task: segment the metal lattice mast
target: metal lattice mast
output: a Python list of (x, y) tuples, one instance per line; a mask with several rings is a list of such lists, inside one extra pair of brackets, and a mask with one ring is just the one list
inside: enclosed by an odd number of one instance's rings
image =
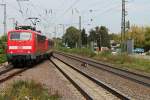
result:
[(126, 9), (125, 4), (126, 6), (126, 1), (124, 0), (122, 0), (122, 15), (121, 28), (121, 43), (122, 41), (121, 45), (123, 45), (121, 47), (123, 52), (126, 51), (125, 39), (126, 27)]

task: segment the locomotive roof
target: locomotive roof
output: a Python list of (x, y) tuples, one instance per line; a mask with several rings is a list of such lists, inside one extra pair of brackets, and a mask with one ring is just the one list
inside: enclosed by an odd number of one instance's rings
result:
[(15, 30), (17, 29), (9, 31), (8, 32), (8, 33), (13, 32), (30, 32), (36, 34), (38, 34), (42, 36), (45, 36), (47, 40), (54, 40), (52, 39), (51, 39), (41, 33), (37, 32), (38, 31), (28, 30)]
[(20, 30), (22, 29), (18, 30), (14, 29), (16, 30), (12, 30), (7, 33), (14, 32), (30, 32), (35, 34), (39, 34), (39, 35), (47, 37), (41, 33), (37, 32), (38, 31), (28, 30)]

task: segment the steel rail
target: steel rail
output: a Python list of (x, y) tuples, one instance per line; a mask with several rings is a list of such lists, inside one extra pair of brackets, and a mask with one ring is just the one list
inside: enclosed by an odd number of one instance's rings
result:
[(50, 59), (49, 59), (61, 73), (71, 82), (82, 95), (88, 100), (92, 100), (92, 97), (89, 96), (77, 83), (76, 85), (76, 82), (69, 77), (62, 69), (57, 66), (57, 64), (56, 64)]
[[(106, 90), (113, 94), (114, 95), (122, 100), (130, 100), (130, 97), (129, 97), (123, 93), (113, 88), (107, 84), (95, 78), (88, 75), (87, 73), (83, 72), (69, 64), (60, 59), (60, 58), (53, 56), (55, 58), (62, 62), (68, 66), (82, 75), (86, 77), (90, 80), (97, 84), (98, 85), (102, 87)], [(85, 92), (83, 91), (85, 90), (81, 90), (81, 87), (80, 89), (78, 85), (77, 88), (81, 93), (82, 95), (83, 93), (83, 96), (89, 97), (87, 93)], [(54, 62), (52, 63), (56, 66), (57, 66)], [(59, 67), (59, 70), (61, 70), (61, 73), (62, 71)], [(71, 78), (71, 83), (73, 81)], [(70, 76), (64, 75), (68, 77), (67, 78)], [(93, 99), (89, 99), (87, 100), (91, 100)], [(64, 71), (63, 74), (65, 74)], [(75, 82), (72, 83), (75, 84)], [(76, 85), (75, 86), (76, 88)]]
[(8, 65), (5, 67), (0, 68), (0, 75), (1, 75), (12, 70), (13, 68), (14, 67), (9, 67), (9, 65)]
[(90, 60), (85, 58), (76, 56), (69, 54), (63, 53), (61, 52), (54, 52), (54, 54), (57, 53), (56, 54), (64, 56), (80, 62), (83, 62), (88, 64), (99, 69), (112, 73), (119, 76), (130, 80), (143, 85), (149, 87), (150, 87), (150, 77), (148, 76), (143, 75), (135, 73), (135, 72), (128, 71), (123, 69), (117, 68), (110, 65), (105, 64), (94, 60)]

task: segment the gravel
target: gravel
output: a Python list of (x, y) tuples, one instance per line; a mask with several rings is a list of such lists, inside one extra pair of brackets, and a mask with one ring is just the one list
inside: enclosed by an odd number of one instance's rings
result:
[(90, 95), (91, 98), (95, 100), (99, 100), (101, 98), (103, 100), (120, 100), (120, 99), (109, 92), (105, 90), (105, 89), (98, 85), (94, 82), (89, 79), (83, 75), (79, 73), (65, 64), (58, 60), (54, 58), (50, 59), (56, 64), (57, 64), (57, 66), (71, 78), (74, 82), (80, 86), (80, 88), (81, 88), (89, 95)]
[(49, 93), (53, 94), (57, 92), (61, 97), (61, 100), (84, 100), (84, 98), (70, 82), (59, 72), (51, 62), (47, 60), (48, 61), (43, 61), (43, 62), (28, 70), (14, 77), (9, 80), (4, 82), (5, 83), (0, 84), (0, 91), (2, 91), (11, 84), (15, 81), (18, 80), (33, 80), (38, 83), (40, 83), (45, 87), (48, 89)]
[(73, 60), (69, 58), (68, 58), (55, 54), (56, 55), (61, 59), (70, 64), (71, 64), (77, 68), (78, 68), (83, 71), (96, 78), (110, 85), (120, 91), (124, 93), (134, 99), (139, 100), (150, 100), (150, 88), (139, 84), (134, 82), (127, 79), (125, 79), (121, 77), (105, 71), (95, 68), (95, 67), (87, 65), (89, 66), (87, 67), (82, 67), (80, 62)]
[(6, 63), (1, 63), (0, 66), (0, 68), (4, 67), (8, 65), (8, 62), (4, 62)]

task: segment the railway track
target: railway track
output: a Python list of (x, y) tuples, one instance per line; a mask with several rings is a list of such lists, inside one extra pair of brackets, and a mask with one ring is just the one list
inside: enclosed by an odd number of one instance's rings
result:
[[(11, 64), (0, 68), (0, 84), (6, 81), (19, 74), (31, 68), (33, 68), (34, 65), (30, 63), (27, 63), (25, 66), (21, 64), (20, 66), (20, 64), (14, 68), (13, 64), (12, 66)], [(40, 62), (39, 63), (35, 63), (35, 65), (39, 64)]]
[(95, 78), (90, 76), (86, 73), (83, 72), (71, 65), (67, 63), (56, 57), (52, 57), (50, 60), (64, 76), (73, 84), (84, 97), (88, 100), (94, 100), (107, 99), (105, 100), (110, 99), (118, 100), (116, 99), (126, 100), (130, 100), (130, 96), (129, 98), (128, 96), (113, 88), (105, 83), (100, 81)]
[(0, 68), (0, 76), (5, 73), (13, 69), (13, 66), (9, 65), (5, 66)]
[(103, 70), (119, 76), (135, 82), (141, 84), (145, 86), (150, 87), (150, 76), (147, 76), (139, 74), (125, 70), (118, 68), (108, 65), (104, 64), (94, 60), (83, 58), (78, 56), (70, 55), (72, 54), (67, 54), (59, 52), (54, 52), (54, 54), (62, 55), (63, 56), (77, 61), (87, 63), (87, 64), (95, 67), (101, 70)]
[(9, 65), (6, 67), (4, 67), (0, 69), (0, 84), (6, 81), (19, 74), (27, 70), (28, 69), (30, 68), (12, 68), (14, 67)]

